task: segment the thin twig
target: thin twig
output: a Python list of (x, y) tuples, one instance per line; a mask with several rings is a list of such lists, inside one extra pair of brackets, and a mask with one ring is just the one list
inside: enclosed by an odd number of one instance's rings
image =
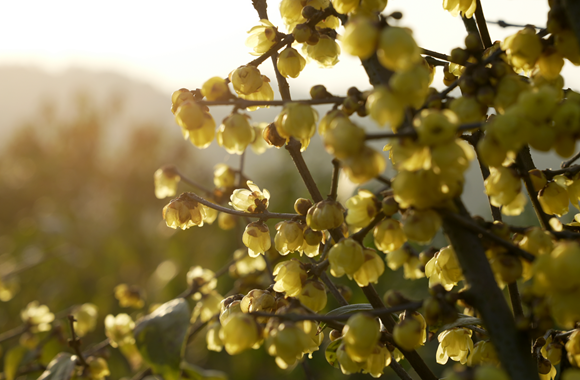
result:
[[(366, 140), (373, 140), (391, 138), (414, 137), (418, 136), (416, 130), (412, 129), (408, 129), (397, 133), (387, 133), (367, 134), (365, 137)], [(457, 129), (457, 133), (459, 133), (480, 128), (486, 123), (484, 122), (476, 122), (460, 125)]]
[(580, 165), (575, 165), (556, 170), (549, 170), (551, 169), (542, 170), (543, 173), (546, 177), (546, 179), (550, 180), (554, 178), (555, 176), (564, 174), (568, 176), (569, 177), (571, 177), (580, 172)]
[(251, 213), (240, 211), (235, 210), (218, 205), (207, 200), (203, 198), (192, 192), (187, 193), (187, 195), (194, 200), (206, 206), (216, 210), (222, 212), (242, 217), (254, 218), (258, 218), (263, 220), (272, 219), (281, 219), (285, 220), (296, 219), (304, 219), (304, 217), (298, 214), (284, 213), (274, 213), (267, 211), (260, 213)]
[(561, 163), (561, 168), (563, 169), (567, 168), (580, 158), (580, 151), (568, 160)]
[(486, 22), (484, 14), (482, 7), (481, 0), (476, 0), (476, 5), (475, 16), (481, 40), (485, 49), (489, 48), (493, 45)]
[(368, 225), (361, 229), (351, 236), (351, 238), (357, 241), (362, 244), (363, 241), (367, 234), (374, 229), (377, 224), (385, 218), (385, 215), (381, 212), (379, 212)]
[(328, 197), (329, 198), (333, 200), (336, 200), (337, 196), (338, 185), (340, 169), (340, 162), (338, 159), (334, 158), (332, 161), (333, 169), (331, 180), (331, 184), (330, 193)]
[(301, 143), (297, 140), (291, 137), (289, 141), (285, 147), (290, 154), (297, 168), (299, 173), (303, 180), (314, 202), (317, 203), (323, 200), (323, 198), (308, 168), (300, 151)]
[(88, 368), (89, 366), (85, 359), (81, 350), (80, 349), (81, 342), (78, 338), (75, 331), (74, 325), (75, 319), (73, 315), (69, 315), (68, 317), (71, 334), (72, 338), (68, 342), (69, 346), (74, 349), (78, 361), (83, 368)]
[(524, 181), (525, 186), (540, 224), (544, 230), (552, 231), (552, 227), (549, 223), (550, 218), (543, 210), (538, 198), (538, 193), (535, 189), (529, 174), (529, 171), (536, 168), (533, 162), (530, 152), (529, 147), (525, 146), (518, 154), (516, 158), (516, 165), (520, 174)]
[(29, 330), (31, 326), (28, 324), (23, 324), (21, 325), (16, 327), (12, 329), (0, 334), (0, 343), (19, 336)]
[(438, 209), (437, 211), (443, 216), (453, 220), (454, 222), (459, 224), (467, 229), (488, 239), (514, 253), (520, 256), (527, 261), (532, 262), (535, 260), (535, 256), (528, 252), (516, 246), (512, 243), (503, 239), (497, 235), (489, 231), (470, 220), (458, 214), (445, 209)]

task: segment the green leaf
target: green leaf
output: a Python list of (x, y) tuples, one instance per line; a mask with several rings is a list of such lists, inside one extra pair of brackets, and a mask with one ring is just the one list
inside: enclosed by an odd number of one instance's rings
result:
[(68, 353), (59, 353), (49, 364), (47, 368), (37, 380), (70, 380), (72, 377), (75, 369), (76, 363), (76, 357)]
[(170, 301), (162, 305), (153, 312), (139, 321), (135, 329), (135, 334), (136, 344), (143, 358), (151, 367), (154, 373), (162, 375), (165, 380), (176, 380), (180, 379), (180, 358), (181, 350), (189, 325), (190, 313), (188, 305), (184, 299), (181, 298)]
[[(365, 311), (373, 310), (372, 304), (364, 303), (359, 304), (351, 304), (343, 306), (337, 308), (332, 310), (325, 315), (329, 316), (334, 316), (348, 314)], [(319, 327), (319, 331), (321, 331), (326, 327), (326, 323), (321, 323)]]
[(444, 325), (438, 330), (436, 334), (438, 334), (444, 331), (454, 328), (459, 327), (463, 327), (471, 325), (482, 325), (482, 321), (478, 318), (461, 314), (460, 313), (460, 317), (455, 321), (451, 323)]
[(339, 347), (342, 342), (342, 338), (339, 338), (332, 342), (328, 345), (325, 351), (325, 357), (329, 364), (336, 368), (340, 368), (337, 358), (337, 351)]
[(188, 375), (187, 377), (194, 380), (227, 380), (228, 378), (227, 374), (221, 371), (213, 370), (207, 370), (200, 367), (192, 364), (182, 360), (180, 368)]
[(13, 348), (6, 352), (4, 360), (4, 376), (6, 380), (13, 380), (17, 372), (19, 366), (27, 350), (25, 347), (19, 345)]

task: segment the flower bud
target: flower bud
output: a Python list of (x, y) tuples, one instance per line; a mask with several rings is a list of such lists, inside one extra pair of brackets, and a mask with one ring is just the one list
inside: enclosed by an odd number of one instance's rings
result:
[(365, 257), (363, 253), (363, 249), (361, 245), (351, 238), (342, 240), (331, 248), (328, 254), (328, 259), (330, 263), (330, 272), (335, 277), (340, 277), (347, 273), (349, 279), (363, 265)]
[(302, 357), (303, 353), (307, 348), (309, 344), (309, 339), (305, 332), (303, 331), (294, 324), (289, 322), (284, 322), (269, 332), (266, 341), (267, 351), (272, 356), (276, 356), (276, 362), (280, 368), (285, 369), (292, 365), (294, 365), (298, 359)]
[(404, 119), (404, 105), (386, 86), (377, 86), (368, 97), (366, 103), (366, 108), (372, 119), (376, 121), (381, 127), (388, 123), (390, 128), (395, 132), (398, 130)]
[(399, 206), (397, 202), (394, 197), (394, 196), (390, 195), (392, 196), (385, 197), (382, 202), (381, 207), (382, 205), (381, 210), (387, 217), (391, 217), (399, 211)]
[(357, 195), (350, 198), (346, 202), (347, 211), (346, 222), (349, 226), (362, 228), (367, 226), (371, 222), (378, 212), (378, 202), (374, 194), (367, 190), (359, 190)]
[(294, 210), (300, 215), (306, 216), (311, 206), (312, 208), (312, 202), (308, 199), (303, 198), (299, 198), (295, 201), (294, 206)]
[(285, 77), (297, 78), (306, 65), (306, 60), (294, 48), (288, 47), (280, 53), (278, 58), (277, 65), (279, 72)]
[(154, 174), (155, 194), (156, 198), (161, 199), (172, 196), (175, 196), (178, 183), (179, 183), (181, 178), (178, 173), (174, 166), (163, 166), (157, 170)]
[(374, 229), (373, 235), (376, 247), (383, 252), (388, 253), (397, 250), (403, 246), (407, 239), (402, 229), (402, 225), (398, 220), (390, 218), (386, 218), (379, 223)]
[(320, 35), (318, 42), (314, 45), (304, 45), (303, 52), (311, 59), (317, 62), (320, 67), (331, 67), (338, 63), (338, 57), (341, 51), (339, 46), (334, 39), (327, 35)]
[(307, 278), (307, 274), (301, 262), (293, 258), (292, 260), (284, 261), (276, 265), (273, 272), (275, 279), (275, 284), (273, 289), (278, 292), (285, 292), (287, 297), (295, 297), (299, 295), (302, 289), (303, 284)]
[(233, 71), (230, 75), (229, 78), (235, 90), (239, 94), (248, 95), (258, 91), (262, 85), (263, 81), (260, 72), (257, 67), (250, 65), (241, 66)]
[(213, 101), (226, 100), (231, 99), (232, 95), (225, 80), (220, 77), (212, 77), (203, 84), (201, 91), (202, 95), (204, 95), (208, 101)]
[(223, 343), (226, 350), (230, 355), (235, 355), (244, 351), (252, 347), (258, 342), (260, 337), (258, 331), (258, 327), (252, 316), (242, 313), (235, 313), (228, 318), (221, 322), (222, 326), (219, 333), (219, 337)]
[(352, 359), (346, 351), (346, 346), (343, 342), (337, 350), (337, 360), (340, 366), (342, 373), (346, 375), (359, 372), (362, 368), (362, 364), (357, 362)]
[(316, 280), (309, 280), (305, 282), (305, 283), (300, 293), (297, 297), (303, 305), (315, 312), (322, 310), (326, 306), (327, 302), (327, 297), (326, 290), (324, 286), (320, 281)]
[(407, 318), (396, 324), (393, 330), (393, 337), (398, 346), (403, 349), (409, 351), (413, 350), (424, 343), (423, 336), (425, 333), (425, 328), (419, 320), (414, 318)]
[(403, 221), (403, 231), (406, 237), (410, 240), (425, 244), (431, 241), (439, 229), (442, 222), (440, 216), (433, 210), (428, 209), (424, 210), (410, 210)]
[(368, 248), (363, 248), (364, 261), (360, 268), (354, 273), (353, 277), (359, 286), (367, 286), (371, 283), (378, 283), (379, 277), (384, 273), (385, 265), (381, 257), (372, 249)]
[(92, 380), (99, 380), (104, 378), (110, 375), (110, 372), (106, 360), (100, 357), (89, 356), (86, 360), (87, 365), (88, 363), (88, 368), (89, 378)]
[(192, 97), (192, 100), (185, 101), (181, 102), (179, 107), (175, 110), (175, 119), (177, 124), (183, 129), (188, 131), (192, 131), (200, 129), (203, 125), (204, 121), (204, 111), (198, 104), (194, 102)]
[(119, 302), (120, 307), (131, 307), (137, 309), (141, 309), (144, 305), (144, 301), (138, 288), (133, 286), (129, 286), (125, 284), (118, 284), (114, 290), (115, 297)]
[(347, 158), (344, 162), (344, 170), (351, 182), (359, 184), (364, 183), (380, 175), (386, 169), (386, 162), (384, 157), (378, 152), (370, 147), (365, 145), (357, 155)]
[(240, 301), (240, 308), (242, 312), (247, 313), (251, 313), (260, 311), (267, 312), (271, 312), (275, 305), (275, 300), (273, 296), (269, 291), (257, 289), (253, 289)]
[(271, 246), (271, 240), (268, 226), (262, 222), (258, 221), (259, 222), (253, 222), (247, 225), (244, 232), (242, 237), (242, 241), (247, 248), (248, 246), (248, 253), (250, 257), (256, 257), (260, 254), (264, 254)]
[(386, 27), (381, 32), (377, 51), (377, 55), (381, 64), (388, 69), (395, 71), (401, 71), (409, 69), (413, 65), (420, 62), (421, 57), (420, 55), (421, 51), (414, 39), (410, 29), (398, 27)]
[(344, 221), (344, 208), (337, 202), (333, 200), (325, 200), (317, 203), (309, 209), (305, 219), (307, 224), (313, 231), (319, 231), (336, 228), (340, 227)]
[(351, 17), (345, 27), (345, 29), (340, 39), (342, 43), (342, 47), (348, 54), (356, 56), (363, 60), (368, 58), (375, 52), (379, 34), (379, 30), (369, 18), (362, 16), (357, 17)]
[(291, 221), (283, 221), (277, 224), (276, 227), (277, 232), (274, 241), (276, 250), (282, 255), (287, 255), (288, 253), (301, 250), (301, 248), (304, 242), (302, 225), (295, 221), (289, 220)]
[(335, 118), (331, 123), (327, 131), (322, 135), (325, 148), (328, 153), (339, 159), (344, 159), (358, 154), (364, 146), (365, 138), (365, 130), (352, 122), (347, 118)]
[(248, 121), (249, 116), (235, 113), (224, 119), (217, 132), (217, 140), (219, 145), (225, 148), (228, 153), (241, 155), (249, 144), (255, 139), (255, 132)]
[(282, 137), (279, 135), (274, 123), (270, 123), (267, 127), (265, 127), (262, 133), (262, 135), (264, 139), (269, 145), (274, 146), (279, 148), (286, 144), (287, 139)]
[(310, 139), (316, 132), (316, 123), (318, 116), (317, 112), (309, 105), (298, 103), (287, 103), (281, 113), (276, 117), (275, 124), (278, 134), (282, 137), (286, 139), (293, 137), (301, 141), (302, 147), (301, 151), (305, 150), (309, 143)]
[(358, 313), (349, 318), (343, 330), (343, 339), (346, 352), (352, 360), (360, 362), (365, 361), (372, 353), (376, 344), (377, 344), (380, 336), (379, 324), (375, 317), (362, 313)]
[(109, 339), (111, 347), (116, 347), (120, 346), (134, 344), (135, 340), (133, 335), (133, 331), (135, 324), (131, 317), (128, 314), (123, 313), (116, 315), (116, 317), (110, 314), (106, 316), (104, 321), (105, 327), (105, 333)]
[(547, 214), (561, 216), (569, 212), (569, 198), (566, 189), (553, 181), (547, 184), (538, 194), (538, 199), (542, 208)]
[(308, 24), (304, 23), (302, 24), (297, 24), (292, 33), (296, 42), (300, 43), (304, 43), (308, 41), (311, 37), (313, 33), (311, 28)]
[(183, 102), (188, 101), (194, 101), (194, 98), (192, 92), (187, 89), (183, 88), (173, 92), (171, 99), (172, 101), (172, 105), (171, 110), (173, 114), (175, 114), (177, 110), (181, 105)]

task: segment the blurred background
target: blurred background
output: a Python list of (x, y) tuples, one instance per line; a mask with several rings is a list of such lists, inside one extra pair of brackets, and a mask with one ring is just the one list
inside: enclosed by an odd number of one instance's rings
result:
[[(167, 200), (156, 200), (153, 191), (153, 172), (162, 165), (174, 164), (189, 177), (211, 188), (213, 166), (221, 161), (237, 169), (240, 157), (229, 156), (215, 142), (203, 152), (184, 141), (169, 109), (171, 92), (180, 88), (196, 89), (212, 76), (222, 76), (253, 59), (244, 43), (249, 29), (259, 22), (250, 0), (225, 0), (214, 2), (196, 0), (168, 1), (150, 5), (131, 0), (117, 1), (32, 0), (0, 3), (0, 150), (0, 333), (20, 325), (19, 311), (35, 299), (56, 313), (76, 304), (91, 302), (99, 306), (99, 328), (84, 339), (86, 346), (104, 339), (102, 321), (105, 315), (126, 312), (138, 317), (140, 312), (121, 308), (112, 293), (115, 286), (123, 282), (141, 288), (147, 305), (168, 301), (186, 289), (185, 273), (195, 264), (217, 271), (241, 244), (238, 234), (222, 231), (215, 225), (178, 232), (166, 227), (160, 213)], [(399, 25), (411, 27), (420, 46), (443, 53), (463, 44), (465, 33), (463, 22), (442, 9), (441, 0), (391, 0), (385, 12), (402, 11), (404, 16)], [(272, 193), (271, 211), (291, 212), (294, 199), (308, 196), (286, 152), (271, 149), (261, 156), (248, 152), (244, 173)], [(234, 379), (305, 378), (300, 367), (289, 373), (279, 370), (263, 349), (233, 357), (206, 351), (202, 333), (194, 343), (190, 361), (205, 368), (226, 368)], [(343, 95), (351, 85), (365, 91), (370, 86), (359, 61), (343, 54), (338, 65), (330, 71), (310, 63), (297, 80), (289, 80), (294, 99), (307, 98), (311, 85), (324, 84), (332, 94)], [(483, 0), (487, 20), (544, 26), (548, 7), (546, 0)], [(331, 168), (330, 159), (316, 136), (305, 156), (323, 193), (329, 188)], [(473, 164), (467, 176), (464, 200), (473, 213), (490, 216), (478, 166)], [(421, 297), (427, 286), (424, 281), (409, 282), (387, 269), (379, 290), (406, 288), (409, 296)], [(316, 379), (342, 378), (340, 371), (330, 369), (321, 352), (315, 353), (312, 368)], [(122, 357), (111, 349), (112, 379), (130, 375), (130, 369)], [(567, 62), (563, 72), (567, 88), (580, 89), (578, 72)], [(55, 340), (48, 344), (42, 359), (46, 364), (56, 353), (68, 350), (66, 342)], [(540, 168), (558, 167), (562, 159), (553, 155), (533, 153)], [(271, 109), (252, 112), (252, 122), (271, 122), (279, 110)], [(269, 1), (269, 19), (283, 31), (278, 10), (278, 1)], [(492, 39), (501, 39), (517, 30), (490, 26)], [(210, 111), (218, 124), (230, 109), (216, 107)], [(432, 342), (422, 352), (432, 364), (437, 343)], [(217, 287), (222, 295), (229, 291), (233, 280), (221, 279)], [(261, 66), (262, 73), (275, 79), (270, 60)], [(342, 196), (349, 197), (355, 188), (342, 181)], [(18, 338), (0, 344), (0, 354), (18, 342)], [(376, 128), (371, 121), (355, 117), (355, 121), (372, 130)], [(533, 213), (528, 210), (514, 222), (523, 224)], [(433, 86), (443, 88), (442, 73), (438, 71)], [(355, 291), (353, 302), (365, 302), (361, 295)], [(377, 189), (381, 184), (370, 184), (366, 187)], [(184, 184), (178, 191), (191, 191)], [(321, 117), (328, 108), (319, 107)]]

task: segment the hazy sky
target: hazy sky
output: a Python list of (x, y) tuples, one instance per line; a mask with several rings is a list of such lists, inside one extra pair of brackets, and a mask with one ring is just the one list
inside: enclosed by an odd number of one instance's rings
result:
[[(244, 43), (249, 29), (259, 22), (250, 0), (172, 0), (153, 2), (126, 0), (101, 0), (97, 1), (69, 0), (0, 1), (0, 65), (22, 64), (39, 66), (49, 71), (60, 71), (72, 66), (97, 70), (114, 71), (151, 84), (166, 92), (182, 87), (199, 88), (204, 80), (214, 76), (226, 76), (231, 70), (253, 59)], [(411, 27), (420, 46), (445, 53), (462, 44), (465, 33), (461, 18), (454, 18), (442, 9), (441, 0), (390, 0), (386, 12), (398, 10), (405, 14), (399, 25)], [(313, 84), (322, 83), (338, 92), (354, 84), (364, 88), (368, 88), (368, 82), (358, 60), (343, 54), (335, 70), (321, 69), (310, 63), (299, 78), (289, 82), (293, 88), (308, 88)], [(487, 20), (502, 19), (509, 22), (544, 25), (548, 9), (547, 0), (482, 0)], [(279, 1), (269, 1), (269, 17), (283, 32), (278, 9)], [(517, 30), (491, 26), (492, 39), (501, 39)], [(261, 69), (273, 78), (272, 65), (268, 61)]]

